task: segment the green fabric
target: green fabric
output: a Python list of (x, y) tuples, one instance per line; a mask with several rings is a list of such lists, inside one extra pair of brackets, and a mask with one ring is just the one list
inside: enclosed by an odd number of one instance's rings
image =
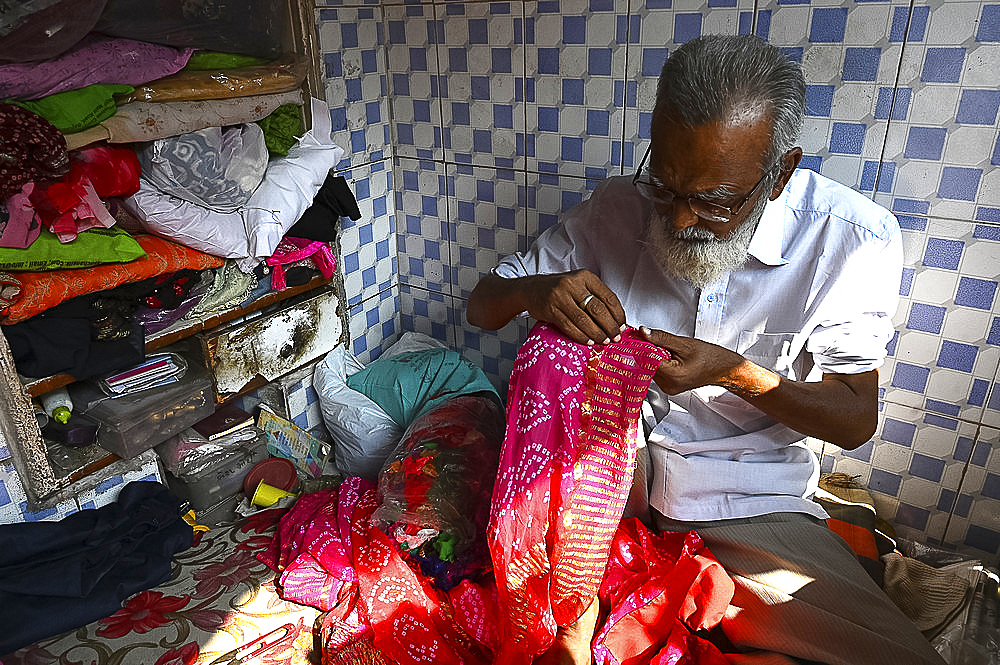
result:
[(134, 93), (134, 88), (128, 85), (110, 84), (92, 84), (79, 89), (57, 93), (32, 101), (6, 100), (10, 103), (16, 104), (43, 117), (63, 133), (75, 133), (95, 126), (115, 114), (117, 109), (114, 99), (115, 94), (128, 95)]
[(405, 428), (423, 413), (453, 397), (477, 393), (488, 393), (503, 407), (499, 396), (481, 369), (464, 359), (456, 352), (448, 349), (436, 348), (402, 353), (386, 358), (379, 358), (346, 379), (347, 386), (365, 395), (381, 407), (396, 423)]
[(42, 271), (59, 269), (88, 267), (104, 263), (127, 262), (147, 255), (135, 239), (119, 227), (115, 226), (109, 229), (103, 228), (94, 228), (79, 233), (76, 239), (68, 243), (61, 243), (55, 235), (46, 228), (42, 228), (39, 237), (26, 249), (0, 247), (0, 269), (20, 271)]
[(196, 51), (190, 58), (183, 70), (190, 71), (220, 70), (259, 65), (267, 63), (268, 59), (253, 56), (210, 51)]
[(286, 104), (279, 107), (269, 115), (258, 121), (258, 125), (262, 128), (266, 147), (272, 155), (285, 156), (297, 141), (297, 137), (302, 135), (304, 131), (300, 106), (293, 104)]

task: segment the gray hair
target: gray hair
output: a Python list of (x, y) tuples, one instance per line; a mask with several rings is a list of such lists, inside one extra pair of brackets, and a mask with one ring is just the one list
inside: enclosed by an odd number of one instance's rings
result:
[(805, 109), (805, 82), (800, 67), (779, 49), (756, 36), (705, 35), (682, 44), (665, 62), (658, 81), (654, 117), (662, 113), (688, 127), (733, 120), (741, 113), (761, 109), (770, 116), (772, 124), (771, 145), (765, 157), (765, 167), (775, 164), (785, 152), (794, 147), (803, 121)]

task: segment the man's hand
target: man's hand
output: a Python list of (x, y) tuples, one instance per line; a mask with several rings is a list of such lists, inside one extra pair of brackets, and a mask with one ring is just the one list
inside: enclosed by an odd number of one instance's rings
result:
[(845, 449), (854, 449), (868, 441), (876, 430), (878, 378), (876, 370), (854, 374), (824, 373), (821, 380), (808, 382), (788, 380), (771, 370), (753, 363), (737, 353), (713, 344), (642, 327), (639, 332), (648, 341), (669, 351), (672, 357), (663, 361), (654, 378), (658, 386), (668, 394), (674, 394), (707, 385), (718, 385), (737, 395), (781, 423), (803, 434), (833, 443)]
[(663, 361), (654, 377), (654, 381), (667, 394), (674, 395), (695, 388), (707, 385), (726, 385), (731, 382), (731, 377), (746, 360), (739, 354), (719, 346), (693, 338), (677, 336), (663, 331), (641, 327), (640, 332), (646, 340), (669, 351), (671, 357)]
[(625, 324), (625, 313), (619, 299), (596, 275), (585, 269), (565, 273), (537, 275), (513, 279), (506, 279), (491, 275), (484, 277), (475, 288), (468, 301), (467, 318), (470, 323), (488, 329), (498, 329), (524, 310), (535, 319), (552, 324), (574, 341), (590, 345), (618, 340)]

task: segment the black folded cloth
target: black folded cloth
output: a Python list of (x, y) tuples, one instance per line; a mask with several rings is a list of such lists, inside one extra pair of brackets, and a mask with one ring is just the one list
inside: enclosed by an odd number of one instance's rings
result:
[(111, 615), (120, 609), (124, 600), (136, 593), (155, 587), (171, 577), (173, 555), (189, 548), (193, 541), (193, 529), (183, 518), (183, 504), (165, 485), (151, 481), (135, 481), (124, 486), (115, 502), (99, 508), (82, 510), (60, 520), (0, 525), (0, 627), (0, 654), (6, 654), (44, 638), (57, 635)]
[(310, 206), (285, 234), (288, 236), (324, 242), (335, 241), (338, 221), (342, 216), (356, 221), (362, 217), (356, 200), (345, 178), (329, 173)]

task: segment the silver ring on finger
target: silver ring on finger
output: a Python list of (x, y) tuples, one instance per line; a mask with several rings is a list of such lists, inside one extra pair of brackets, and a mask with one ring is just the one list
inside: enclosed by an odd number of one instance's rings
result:
[(589, 303), (595, 296), (593, 293), (589, 294), (581, 301), (580, 306), (581, 309), (585, 309)]

